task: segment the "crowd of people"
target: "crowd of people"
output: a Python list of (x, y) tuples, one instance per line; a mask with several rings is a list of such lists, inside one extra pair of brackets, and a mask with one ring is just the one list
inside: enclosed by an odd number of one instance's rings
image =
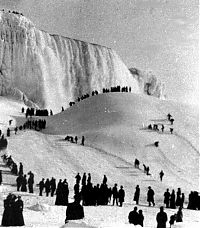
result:
[(177, 191), (175, 195), (175, 190), (173, 189), (170, 195), (169, 189), (168, 188), (164, 194), (164, 203), (166, 206), (166, 208), (169, 208), (174, 209), (179, 206), (183, 208), (184, 203), (185, 199), (185, 197), (184, 193), (181, 193), (181, 189), (179, 187)]
[[(76, 143), (77, 145), (78, 141), (78, 136), (72, 137), (74, 136), (66, 136), (65, 139), (66, 140), (72, 143)], [(84, 146), (85, 142), (85, 136), (82, 136), (81, 141), (81, 143), (80, 144)]]
[(126, 86), (122, 87), (118, 85), (119, 86), (111, 87), (110, 89), (106, 88), (103, 88), (103, 92), (102, 90), (103, 93), (116, 92), (131, 92), (131, 87)]
[(11, 155), (9, 156), (5, 154), (4, 154), (0, 156), (2, 157), (0, 158), (2, 158), (4, 163), (10, 168), (12, 174), (17, 175), (18, 175), (18, 169), (17, 164), (13, 159)]

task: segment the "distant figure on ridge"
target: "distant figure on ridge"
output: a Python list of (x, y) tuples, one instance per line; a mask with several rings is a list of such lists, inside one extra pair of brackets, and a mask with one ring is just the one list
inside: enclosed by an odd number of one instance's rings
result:
[(162, 181), (164, 174), (163, 170), (161, 170), (160, 174), (159, 172), (161, 183)]
[(83, 145), (84, 147), (85, 138), (86, 137), (82, 136), (81, 145)]

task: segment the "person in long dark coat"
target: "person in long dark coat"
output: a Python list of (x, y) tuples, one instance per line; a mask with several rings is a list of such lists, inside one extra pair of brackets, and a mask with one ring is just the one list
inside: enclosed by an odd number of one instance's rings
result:
[(12, 211), (11, 211), (12, 209), (11, 208), (12, 204), (11, 203), (12, 196), (10, 193), (4, 201), (4, 209), (2, 219), (1, 225), (4, 226), (10, 226), (11, 224), (9, 220), (10, 220), (10, 215)]
[(27, 192), (27, 182), (26, 175), (24, 175), (22, 180), (21, 191), (23, 192)]
[(172, 192), (170, 196), (170, 207), (171, 209), (175, 209), (176, 208), (175, 201), (175, 192), (173, 189)]
[(19, 171), (19, 175), (23, 175), (23, 166), (21, 162), (20, 161)]
[(50, 182), (48, 178), (47, 177), (45, 184), (45, 189), (46, 195), (48, 198), (48, 196), (50, 192)]
[(42, 178), (42, 179), (39, 183), (39, 196), (42, 196), (42, 193), (45, 185), (44, 180), (44, 178)]
[(166, 228), (166, 224), (167, 220), (168, 220), (167, 215), (164, 211), (164, 208), (162, 207), (160, 207), (160, 213), (159, 211), (156, 217), (157, 224), (157, 228)]
[(134, 199), (132, 200), (136, 201), (137, 206), (139, 203), (140, 189), (138, 184), (136, 187), (136, 190), (134, 194)]
[(82, 185), (86, 185), (86, 173), (84, 173), (82, 179)]
[(178, 188), (177, 193), (176, 197), (177, 195), (176, 200), (176, 206), (181, 206), (181, 189), (179, 188)]
[(55, 205), (62, 205), (63, 203), (63, 189), (62, 180), (60, 179), (57, 186), (56, 194), (56, 198)]
[(107, 183), (107, 179), (106, 175), (104, 175), (103, 180), (103, 184), (106, 184)]
[(62, 184), (63, 192), (63, 206), (67, 206), (68, 205), (68, 201), (69, 191), (68, 184), (66, 179), (65, 178)]
[(155, 206), (154, 199), (154, 193), (153, 188), (152, 190), (150, 186), (147, 188), (149, 189), (147, 193), (147, 200), (149, 203), (149, 205), (150, 207), (152, 202), (153, 206)]
[(23, 180), (23, 176), (21, 175), (19, 175), (16, 179), (17, 187), (17, 191), (20, 191), (20, 188), (22, 184)]
[(166, 204), (166, 208), (169, 208), (170, 198), (170, 193), (168, 188), (167, 190), (164, 194), (164, 204)]
[(31, 172), (29, 172), (29, 176), (30, 175), (28, 179), (28, 185), (29, 193), (33, 193), (33, 189), (34, 179), (34, 174)]
[(140, 211), (139, 209), (138, 214), (138, 225), (142, 226), (143, 228), (144, 217), (141, 209)]
[(119, 192), (118, 193), (118, 197), (120, 205), (121, 208), (124, 201), (125, 196), (125, 192), (123, 188), (123, 186), (121, 186)]
[(55, 189), (56, 191), (56, 179), (52, 177), (52, 179), (50, 181), (50, 185), (51, 197), (55, 196), (54, 195)]
[(128, 219), (130, 224), (132, 224), (137, 225), (138, 223), (138, 216), (137, 207), (134, 207), (134, 210), (129, 213)]
[(25, 224), (24, 225), (23, 210), (23, 201), (21, 200), (21, 196), (18, 196), (17, 202), (16, 200), (13, 206), (14, 208), (13, 207), (14, 213), (14, 225), (17, 226), (24, 226)]
[(182, 207), (179, 207), (176, 217), (176, 222), (183, 222), (183, 218)]
[(74, 220), (83, 219), (84, 217), (84, 211), (83, 206), (80, 205), (80, 197), (76, 195), (75, 194), (75, 199), (73, 203), (69, 203), (66, 210), (66, 216), (65, 223), (69, 222), (67, 221), (70, 220)]
[(0, 170), (0, 186), (2, 183), (2, 170)]

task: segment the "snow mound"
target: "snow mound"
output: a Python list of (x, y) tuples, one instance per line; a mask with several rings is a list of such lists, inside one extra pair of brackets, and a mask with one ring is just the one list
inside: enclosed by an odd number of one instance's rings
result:
[(49, 212), (51, 210), (50, 206), (46, 204), (36, 203), (36, 204), (28, 208), (28, 209), (39, 212)]
[(92, 228), (96, 228), (93, 226), (87, 225), (87, 224), (83, 222), (79, 223), (78, 224), (78, 220), (77, 222), (73, 222), (69, 221), (68, 223), (60, 227), (60, 228), (73, 227), (79, 227)]

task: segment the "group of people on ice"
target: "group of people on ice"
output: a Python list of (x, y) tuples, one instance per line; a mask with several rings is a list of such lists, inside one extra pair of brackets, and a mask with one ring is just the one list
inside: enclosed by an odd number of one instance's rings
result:
[[(72, 137), (74, 136), (68, 136), (68, 134), (65, 138), (65, 140), (66, 140), (72, 143), (76, 143), (77, 145), (78, 141), (78, 136)], [(84, 147), (85, 141), (85, 136), (82, 136), (81, 139), (81, 145), (83, 145)]]

